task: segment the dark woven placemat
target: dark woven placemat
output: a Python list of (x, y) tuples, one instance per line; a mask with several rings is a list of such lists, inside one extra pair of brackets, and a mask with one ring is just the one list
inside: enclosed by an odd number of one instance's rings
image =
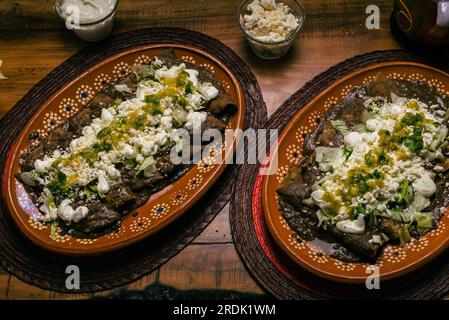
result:
[[(240, 167), (237, 180), (231, 201), (230, 214), (231, 228), (238, 252), (249, 271), (264, 288), (275, 296), (281, 299), (363, 298), (414, 299), (435, 299), (440, 298), (449, 291), (449, 252), (445, 253), (432, 263), (404, 277), (389, 281), (382, 281), (380, 290), (367, 291), (363, 285), (358, 286), (341, 284), (323, 279), (313, 275), (298, 266), (289, 259), (274, 242), (265, 226), (259, 198), (261, 181), (258, 177), (259, 165), (249, 165), (245, 164)], [(345, 75), (356, 70), (376, 63), (388, 61), (415, 61), (435, 66), (445, 70), (449, 70), (449, 61), (429, 60), (401, 50), (391, 50), (389, 51), (377, 51), (352, 58), (332, 67), (314, 78), (289, 98), (269, 119), (264, 127), (268, 129), (277, 128), (281, 131), (293, 116), (303, 106), (331, 83)]]
[[(86, 258), (65, 257), (44, 251), (35, 246), (21, 234), (9, 215), (4, 200), (0, 205), (0, 263), (3, 268), (24, 281), (42, 288), (64, 292), (73, 292), (66, 289), (65, 285), (66, 277), (65, 270), (67, 265), (76, 265), (80, 268), (81, 280), (81, 289), (77, 292), (90, 292), (108, 289), (129, 283), (154, 270), (185, 247), (202, 231), (229, 200), (232, 182), (237, 171), (235, 166), (229, 166), (225, 172), (211, 190), (190, 210), (161, 232), (133, 246), (105, 255)], [(211, 54), (226, 64), (238, 79), (243, 87), (246, 102), (245, 119), (245, 127), (259, 127), (266, 119), (266, 108), (256, 79), (249, 68), (233, 51), (217, 40), (201, 33), (175, 28), (154, 28), (133, 31), (121, 34), (84, 49), (70, 58), (43, 79), (0, 120), (0, 172), (4, 172), (7, 155), (21, 129), (48, 97), (54, 93), (66, 83), (79, 75), (85, 70), (112, 55), (137, 46), (155, 43), (188, 44), (193, 45)]]

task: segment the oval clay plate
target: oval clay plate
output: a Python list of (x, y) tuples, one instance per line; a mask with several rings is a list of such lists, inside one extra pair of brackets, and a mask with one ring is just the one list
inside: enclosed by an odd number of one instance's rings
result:
[[(327, 255), (322, 249), (322, 245), (315, 240), (310, 242), (304, 241), (296, 235), (288, 225), (279, 210), (276, 190), (291, 166), (300, 163), (303, 143), (305, 136), (315, 130), (318, 121), (325, 111), (341, 101), (352, 88), (359, 86), (370, 81), (380, 72), (390, 78), (409, 80), (421, 80), (434, 88), (442, 94), (449, 94), (449, 75), (438, 70), (424, 65), (408, 62), (390, 62), (373, 65), (354, 72), (336, 81), (314, 98), (297, 113), (286, 126), (279, 138), (277, 148), (273, 148), (271, 154), (277, 153), (278, 164), (267, 158), (267, 165), (274, 174), (264, 176), (262, 191), (262, 202), (265, 220), (272, 235), (276, 242), (297, 264), (315, 274), (327, 279), (349, 283), (363, 283), (372, 272), (367, 271), (369, 265), (365, 263), (344, 263)], [(375, 265), (379, 267), (380, 279), (385, 280), (400, 276), (412, 271), (433, 259), (449, 246), (449, 219), (447, 211), (436, 229), (417, 240), (413, 240), (405, 246), (395, 245), (387, 245)]]
[[(197, 164), (176, 181), (151, 197), (147, 203), (123, 218), (119, 229), (94, 239), (73, 237), (65, 233), (59, 228), (52, 234), (50, 226), (42, 224), (37, 218), (40, 214), (38, 210), (27, 194), (23, 186), (15, 179), (14, 174), (19, 172), (19, 157), (33, 141), (28, 141), (29, 134), (34, 131), (38, 132), (40, 137), (44, 137), (48, 132), (82, 108), (104, 85), (131, 72), (130, 67), (137, 64), (144, 64), (169, 47), (174, 47), (177, 57), (207, 69), (215, 75), (237, 104), (238, 110), (231, 118), (227, 128), (234, 129), (243, 128), (245, 101), (241, 86), (229, 68), (216, 58), (205, 52), (194, 47), (172, 44), (137, 47), (110, 57), (86, 71), (46, 101), (24, 129), (10, 152), (3, 179), (5, 185), (7, 205), (12, 216), (22, 232), (36, 244), (44, 249), (63, 254), (74, 255), (90, 255), (103, 253), (127, 246), (151, 235), (165, 227), (190, 208), (218, 179), (226, 167), (225, 163), (217, 163), (214, 153), (218, 151), (223, 159), (232, 156), (232, 149), (223, 145), (221, 150), (211, 149), (211, 155)], [(235, 145), (237, 137), (232, 141)]]

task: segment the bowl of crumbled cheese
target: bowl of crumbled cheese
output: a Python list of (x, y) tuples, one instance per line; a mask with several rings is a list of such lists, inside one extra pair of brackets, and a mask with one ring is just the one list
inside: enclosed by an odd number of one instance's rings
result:
[(242, 2), (238, 10), (238, 17), (239, 25), (242, 31), (246, 36), (252, 49), (257, 56), (267, 59), (276, 59), (285, 55), (290, 49), (303, 25), (305, 18), (305, 13), (300, 3), (295, 0), (284, 0), (278, 2), (275, 0), (247, 0)]

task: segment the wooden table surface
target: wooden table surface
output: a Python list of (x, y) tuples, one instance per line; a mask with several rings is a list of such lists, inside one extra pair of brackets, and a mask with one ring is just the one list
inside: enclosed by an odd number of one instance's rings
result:
[[(182, 0), (120, 0), (114, 33), (140, 28), (168, 26), (186, 28), (202, 32), (219, 39), (241, 56), (254, 72), (260, 85), (270, 114), (295, 91), (316, 75), (342, 60), (374, 50), (394, 49), (400, 47), (390, 34), (389, 20), (392, 9), (392, 0), (332, 0), (328, 1), (310, 0), (301, 0), (307, 15), (305, 26), (292, 51), (279, 61), (267, 61), (256, 58), (250, 51), (237, 25), (235, 16), (240, 0), (219, 1), (215, 0), (192, 1)], [(62, 62), (87, 44), (65, 29), (52, 12), (52, 1), (18, 0), (0, 0), (0, 60), (4, 61), (1, 70), (8, 80), (0, 80), (0, 118), (4, 115), (31, 87)], [(128, 286), (96, 294), (101, 297), (131, 293), (137, 297), (150, 297), (152, 292), (175, 295), (185, 294), (188, 298), (188, 291), (200, 292), (204, 289), (217, 290), (224, 294), (231, 292), (234, 297), (263, 294), (263, 290), (249, 275), (237, 254), (230, 231), (228, 206), (226, 206), (196, 240), (159, 269)], [(61, 294), (44, 290), (27, 284), (0, 270), (0, 299), (80, 299), (91, 298), (92, 294)], [(365, 8), (375, 2), (380, 8), (381, 16), (380, 30), (367, 30), (365, 26)]]

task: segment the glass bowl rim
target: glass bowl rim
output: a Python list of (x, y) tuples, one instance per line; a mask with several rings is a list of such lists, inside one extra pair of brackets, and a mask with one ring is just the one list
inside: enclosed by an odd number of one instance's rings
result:
[[(246, 0), (242, 1), (238, 8), (237, 13), (237, 18), (239, 27), (242, 33), (246, 35), (249, 39), (262, 45), (270, 45), (283, 44), (289, 42), (294, 39), (302, 28), (306, 19), (306, 16), (304, 8), (298, 0), (290, 0), (296, 3), (300, 10), (300, 14), (299, 16), (294, 12), (297, 17), (301, 18), (300, 23), (294, 32), (292, 33), (290, 37), (284, 40), (274, 41), (268, 42), (270, 41), (262, 41), (250, 35), (242, 25), (241, 20), (241, 14), (245, 6), (250, 2), (255, 0)], [(290, 10), (294, 10), (290, 8)]]
[[(81, 27), (87, 26), (91, 26), (102, 22), (106, 20), (112, 16), (116, 12), (119, 2), (119, 0), (114, 0), (115, 2), (115, 4), (113, 8), (110, 13), (107, 14), (107, 15), (100, 19), (95, 21), (84, 23), (79, 23), (79, 26), (83, 26)], [(56, 14), (61, 21), (66, 22), (66, 18), (65, 18), (61, 15), (57, 9), (58, 7), (59, 9), (59, 5), (57, 4), (58, 0), (53, 0), (53, 9)]]

